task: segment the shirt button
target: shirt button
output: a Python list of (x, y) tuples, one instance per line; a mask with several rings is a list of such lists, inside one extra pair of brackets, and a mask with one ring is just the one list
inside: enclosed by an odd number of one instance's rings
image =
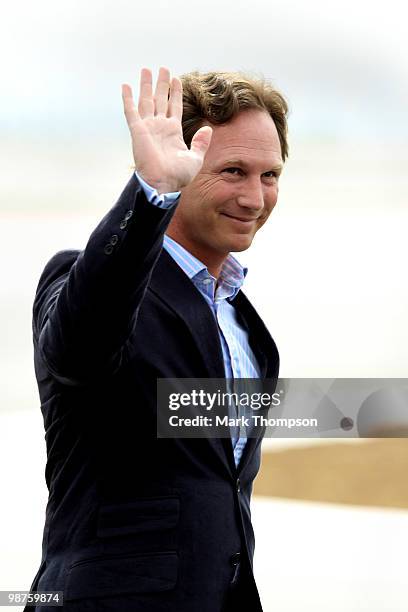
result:
[(207, 278), (206, 277), (203, 281), (203, 284), (207, 285), (211, 283), (212, 282), (211, 279)]

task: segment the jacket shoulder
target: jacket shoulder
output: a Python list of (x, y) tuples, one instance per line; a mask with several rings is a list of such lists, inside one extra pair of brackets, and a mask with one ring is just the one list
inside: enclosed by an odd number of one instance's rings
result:
[(70, 269), (82, 251), (76, 250), (61, 250), (56, 253), (46, 264), (40, 277), (37, 290), (43, 285), (47, 285)]

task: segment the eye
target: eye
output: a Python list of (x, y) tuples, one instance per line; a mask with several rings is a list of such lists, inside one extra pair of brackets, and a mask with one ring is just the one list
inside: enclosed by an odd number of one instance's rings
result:
[(242, 174), (242, 170), (240, 168), (234, 167), (227, 167), (229, 168), (225, 168), (222, 172), (226, 172), (232, 175), (237, 176), (241, 175)]
[(264, 177), (269, 178), (278, 178), (278, 173), (275, 171), (268, 171), (263, 174)]

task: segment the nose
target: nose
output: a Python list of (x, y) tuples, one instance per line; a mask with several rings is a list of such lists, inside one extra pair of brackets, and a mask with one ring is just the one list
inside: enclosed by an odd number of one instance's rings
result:
[(242, 192), (238, 196), (237, 201), (238, 205), (252, 212), (252, 214), (259, 213), (264, 207), (264, 195), (263, 188), (262, 184), (260, 180), (254, 180), (249, 183), (244, 187)]

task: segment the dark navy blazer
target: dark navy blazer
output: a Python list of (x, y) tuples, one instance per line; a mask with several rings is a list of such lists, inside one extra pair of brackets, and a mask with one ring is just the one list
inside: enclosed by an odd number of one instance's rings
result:
[[(162, 246), (163, 236), (174, 212), (150, 205), (134, 175), (114, 207), (109, 211), (92, 234), (84, 251), (60, 251), (48, 262), (39, 282), (33, 312), (35, 367), (44, 421), (47, 450), (46, 482), (49, 489), (41, 564), (31, 590), (64, 591), (64, 610), (80, 612), (220, 612), (237, 564), (245, 574), (247, 612), (262, 611), (252, 571), (254, 540), (249, 507), (253, 481), (259, 469), (261, 436), (248, 440), (239, 467), (235, 467), (230, 439), (158, 439), (156, 433), (156, 378), (224, 378), (224, 366), (216, 322), (203, 297)], [(277, 378), (279, 359), (274, 340), (241, 290), (233, 301), (261, 367), (262, 377)], [(43, 605), (36, 610), (53, 612), (57, 609)]]

